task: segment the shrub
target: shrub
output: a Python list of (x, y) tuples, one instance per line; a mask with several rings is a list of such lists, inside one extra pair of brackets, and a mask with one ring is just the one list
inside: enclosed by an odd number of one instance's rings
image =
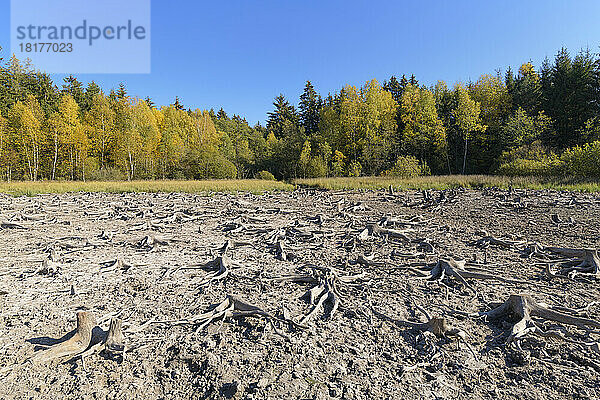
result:
[(522, 159), (517, 159), (501, 165), (498, 171), (501, 175), (512, 176), (536, 176), (540, 177), (549, 176), (555, 176), (560, 175), (563, 163), (561, 161), (554, 153), (550, 156), (546, 156), (542, 159), (538, 160)]
[(106, 168), (92, 170), (86, 173), (86, 179), (93, 181), (114, 181), (127, 180), (127, 176), (123, 172), (116, 168), (110, 167), (104, 167)]
[(358, 177), (361, 175), (362, 169), (362, 165), (357, 161), (352, 161), (348, 166), (348, 176), (353, 177)]
[(563, 163), (564, 172), (569, 175), (581, 177), (600, 177), (600, 141), (596, 141), (586, 144), (581, 147), (577, 146), (566, 150), (560, 158)]
[(215, 151), (195, 151), (187, 153), (184, 162), (186, 174), (186, 178), (191, 179), (235, 179), (237, 176), (237, 169), (234, 164), (219, 153)]
[(430, 175), (431, 172), (429, 167), (425, 161), (420, 161), (416, 158), (412, 156), (400, 156), (396, 161), (393, 167), (389, 170), (385, 171), (382, 175), (387, 176), (405, 178), (409, 178), (421, 176)]
[(522, 146), (503, 153), (500, 159), (500, 166), (498, 169), (498, 174), (509, 176), (559, 176), (563, 171), (563, 163), (557, 155), (545, 147), (538, 141), (528, 145)]
[(328, 168), (327, 163), (320, 157), (311, 159), (308, 165), (307, 172), (307, 177), (314, 178), (323, 177), (327, 176)]
[(343, 175), (345, 167), (344, 158), (346, 157), (341, 152), (336, 150), (333, 157), (332, 166), (332, 174), (337, 177)]
[(263, 170), (258, 172), (257, 172), (255, 176), (256, 179), (272, 181), (274, 181), (276, 180), (273, 174), (267, 171)]

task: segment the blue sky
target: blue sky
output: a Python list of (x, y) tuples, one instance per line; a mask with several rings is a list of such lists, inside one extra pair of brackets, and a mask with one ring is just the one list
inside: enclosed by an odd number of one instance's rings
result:
[[(361, 85), (372, 77), (382, 81), (392, 75), (415, 74), (421, 83), (432, 84), (440, 78), (449, 84), (470, 79), (530, 60), (537, 66), (546, 56), (551, 57), (564, 45), (572, 52), (587, 47), (597, 53), (600, 43), (600, 0), (559, 1), (398, 1), (229, 0), (225, 2), (152, 0), (152, 74), (77, 75), (84, 83), (94, 79), (107, 91), (124, 81), (131, 95), (142, 97), (149, 95), (158, 104), (170, 104), (177, 94), (186, 107), (207, 109), (223, 107), (229, 114), (236, 113), (246, 117), (251, 124), (264, 120), (274, 97), (282, 92), (295, 104), (306, 80), (310, 80), (323, 95), (338, 90), (345, 84)], [(10, 0), (0, 0), (0, 45), (5, 49), (9, 48)], [(57, 81), (64, 76), (54, 75)]]

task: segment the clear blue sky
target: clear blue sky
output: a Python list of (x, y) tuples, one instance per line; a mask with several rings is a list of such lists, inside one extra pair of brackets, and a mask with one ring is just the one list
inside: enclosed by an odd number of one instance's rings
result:
[[(431, 84), (440, 79), (452, 83), (471, 79), (531, 60), (537, 67), (546, 56), (551, 57), (564, 45), (572, 52), (587, 47), (597, 53), (600, 43), (600, 0), (556, 1), (552, 0), (520, 1), (432, 1), (284, 0), (172, 1), (152, 0), (152, 73), (147, 75), (78, 75), (84, 83), (94, 79), (107, 91), (124, 81), (131, 96), (152, 97), (157, 104), (170, 104), (177, 94), (186, 108), (223, 108), (230, 114), (236, 113), (246, 117), (251, 124), (264, 120), (274, 97), (281, 92), (295, 104), (306, 80), (310, 80), (323, 95), (338, 90), (345, 84), (361, 85), (372, 77), (382, 81), (392, 75), (415, 74), (421, 83)], [(0, 46), (9, 48), (9, 0), (0, 0)], [(59, 81), (63, 76), (52, 76)]]

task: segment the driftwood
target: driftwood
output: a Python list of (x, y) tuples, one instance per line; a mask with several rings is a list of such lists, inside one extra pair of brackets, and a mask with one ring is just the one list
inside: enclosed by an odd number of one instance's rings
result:
[(276, 258), (281, 261), (293, 261), (296, 257), (294, 254), (287, 251), (283, 240), (278, 240), (274, 247), (276, 255)]
[(509, 343), (530, 333), (534, 333), (544, 336), (551, 336), (565, 339), (564, 335), (558, 331), (544, 331), (531, 317), (537, 317), (547, 320), (575, 326), (583, 329), (600, 328), (600, 322), (590, 319), (578, 317), (552, 310), (538, 303), (529, 294), (520, 294), (516, 295), (510, 295), (508, 299), (501, 305), (487, 312), (482, 312), (477, 314), (491, 320), (505, 319), (518, 321), (513, 326), (509, 338)]
[(118, 355), (123, 355), (125, 351), (125, 347), (123, 335), (122, 330), (122, 320), (115, 318), (111, 319), (109, 328), (104, 345), (104, 352), (109, 355), (113, 356)]
[(475, 292), (475, 290), (467, 281), (467, 279), (494, 280), (510, 283), (524, 284), (527, 283), (526, 281), (511, 279), (500, 276), (494, 272), (489, 270), (478, 268), (467, 268), (465, 260), (455, 260), (451, 258), (449, 259), (440, 259), (438, 262), (427, 267), (424, 269), (429, 271), (429, 276), (424, 277), (431, 281), (442, 282), (447, 278), (454, 278), (456, 279), (467, 288)]
[(358, 237), (362, 240), (366, 240), (370, 236), (384, 237), (404, 240), (406, 241), (410, 241), (410, 239), (406, 234), (413, 231), (412, 229), (399, 230), (384, 228), (376, 224), (368, 224), (360, 233)]
[(374, 315), (381, 319), (391, 322), (400, 327), (414, 329), (420, 331), (428, 331), (432, 333), (437, 337), (442, 337), (453, 336), (458, 337), (464, 340), (466, 337), (466, 333), (461, 330), (450, 326), (445, 317), (432, 317), (423, 309), (419, 307), (418, 309), (423, 312), (427, 319), (427, 322), (415, 322), (399, 320), (390, 317), (372, 308)]
[(100, 263), (103, 272), (107, 272), (119, 270), (124, 271), (128, 271), (131, 267), (132, 269), (133, 265), (126, 262), (121, 258), (117, 258), (117, 259)]
[(470, 243), (473, 246), (484, 248), (489, 247), (490, 245), (502, 247), (510, 249), (513, 248), (519, 248), (527, 245), (527, 240), (521, 240), (499, 239), (488, 235), (484, 233), (484, 236), (481, 238)]
[[(343, 276), (337, 269), (309, 266), (308, 267), (320, 272), (320, 276), (300, 275), (290, 275), (274, 279), (281, 282), (286, 281), (300, 283), (309, 283), (315, 285), (302, 296), (311, 306), (310, 311), (301, 317), (300, 324), (304, 325), (313, 318), (321, 311), (325, 312), (325, 317), (331, 319), (341, 304), (341, 296), (337, 288), (338, 284), (351, 283), (364, 277), (364, 273), (352, 276)], [(329, 305), (329, 311), (326, 312), (326, 305)]]
[(7, 221), (3, 221), (1, 222), (0, 223), (0, 228), (3, 229), (15, 229), (26, 230), (30, 228), (17, 223)]
[(185, 319), (175, 320), (152, 320), (147, 322), (139, 328), (133, 330), (134, 334), (140, 332), (149, 326), (156, 324), (179, 325), (191, 325), (196, 326), (196, 331), (202, 330), (212, 323), (218, 320), (224, 320), (231, 317), (264, 317), (271, 323), (276, 333), (286, 338), (273, 324), (273, 322), (281, 322), (286, 323), (297, 328), (306, 328), (301, 324), (299, 324), (292, 320), (284, 317), (280, 318), (260, 308), (242, 300), (238, 297), (233, 295), (228, 295), (223, 301), (210, 307), (208, 311)]
[(71, 358), (78, 355), (86, 350), (90, 344), (92, 339), (92, 330), (96, 325), (96, 321), (92, 313), (83, 311), (77, 313), (77, 326), (75, 334), (69, 339), (64, 342), (55, 345), (46, 350), (35, 355), (31, 360), (35, 363), (39, 363), (48, 362), (55, 359), (67, 357)]
[(169, 244), (168, 240), (165, 239), (159, 236), (153, 234), (149, 234), (136, 243), (136, 247), (137, 247), (141, 249), (149, 249), (147, 250), (154, 249), (156, 246), (161, 245), (167, 245)]

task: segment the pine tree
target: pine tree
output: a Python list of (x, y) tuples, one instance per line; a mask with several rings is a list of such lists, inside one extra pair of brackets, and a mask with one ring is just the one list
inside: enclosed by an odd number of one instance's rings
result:
[(322, 101), (321, 96), (317, 94), (311, 82), (307, 81), (303, 92), (300, 97), (299, 114), (301, 126), (303, 126), (307, 135), (310, 136), (314, 134), (318, 131), (319, 125), (320, 111), (322, 107)]
[(120, 100), (126, 98), (127, 96), (127, 92), (126, 87), (124, 83), (120, 83), (116, 93), (116, 98)]
[(511, 67), (509, 66), (506, 72), (505, 73), (505, 84), (509, 93), (512, 96), (514, 92), (516, 84), (515, 83), (515, 77)]
[(517, 79), (512, 81), (509, 80), (506, 86), (508, 91), (511, 96), (512, 104), (512, 108), (515, 109), (521, 108), (530, 115), (534, 115), (540, 111), (542, 91), (540, 77), (530, 62), (521, 65), (519, 69)]
[(83, 106), (81, 107), (81, 111), (83, 112), (87, 112), (91, 108), (92, 104), (94, 98), (101, 93), (101, 88), (93, 81), (91, 81), (86, 88), (84, 96)]
[(179, 111), (183, 111), (185, 110), (184, 106), (180, 103), (178, 96), (176, 96), (175, 101), (172, 105), (173, 105), (175, 109)]
[(281, 137), (283, 136), (284, 126), (287, 124), (297, 125), (298, 117), (295, 109), (287, 100), (283, 94), (278, 95), (273, 102), (274, 111), (268, 113), (267, 128), (268, 129), (275, 133), (276, 136)]
[(76, 102), (80, 108), (84, 107), (86, 101), (83, 84), (76, 78), (72, 75), (67, 76), (69, 77), (64, 78), (64, 83), (62, 89), (62, 93), (70, 95)]
[(400, 80), (400, 88), (403, 92), (404, 91), (406, 87), (407, 87), (409, 83), (404, 74), (403, 74)]
[(390, 80), (385, 82), (383, 86), (384, 90), (390, 92), (393, 98), (399, 105), (401, 102), (403, 92), (406, 85), (402, 86), (395, 76), (391, 76)]
[(149, 96), (147, 96), (144, 100), (150, 109), (154, 109), (156, 108), (155, 104)]
[(418, 81), (413, 73), (412, 75), (411, 73), (410, 81), (409, 79), (409, 84), (413, 85), (414, 86), (418, 86)]
[(573, 86), (571, 81), (572, 71), (572, 62), (569, 54), (566, 48), (562, 48), (556, 55), (554, 64), (551, 69), (551, 89), (548, 98), (548, 103), (545, 109), (553, 120), (557, 135), (554, 144), (560, 148), (566, 148), (575, 141), (571, 137), (574, 132), (570, 131), (572, 115), (573, 93)]
[(220, 109), (217, 114), (217, 119), (220, 120), (226, 120), (228, 119), (228, 115), (227, 114), (224, 110), (225, 109), (221, 108)]

